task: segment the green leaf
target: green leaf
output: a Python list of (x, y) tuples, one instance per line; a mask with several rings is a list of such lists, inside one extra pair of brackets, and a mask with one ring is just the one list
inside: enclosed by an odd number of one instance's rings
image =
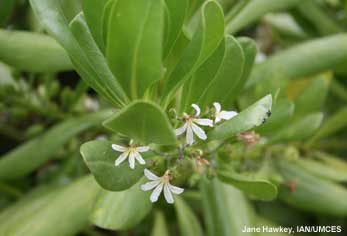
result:
[(96, 196), (99, 191), (99, 188), (91, 176), (89, 176), (78, 180), (65, 187), (55, 187), (48, 191), (40, 191), (32, 196), (23, 199), (1, 212), (0, 217), (0, 235), (13, 236), (19, 236), (23, 235), (32, 236), (72, 236), (76, 234), (88, 225), (88, 216)]
[(163, 55), (164, 61), (171, 52), (178, 39), (182, 33), (182, 29), (185, 18), (188, 12), (189, 1), (187, 0), (179, 0), (173, 1), (169, 0), (165, 0), (166, 18), (165, 36), (164, 47), (164, 53)]
[(237, 9), (237, 12), (232, 12), (232, 16), (227, 16), (226, 33), (233, 34), (237, 32), (241, 29), (248, 25), (267, 13), (271, 12), (278, 11), (293, 7), (301, 1), (299, 0), (280, 0), (282, 1), (274, 0), (251, 0)]
[(105, 6), (108, 0), (83, 0), (82, 3), (82, 9), (89, 27), (94, 39), (102, 52), (103, 51), (105, 46), (104, 44), (103, 33), (103, 15)]
[(198, 236), (202, 236), (203, 234), (202, 227), (201, 229), (200, 223), (194, 213), (190, 208), (188, 204), (181, 198), (177, 195), (175, 198), (175, 208), (178, 220), (179, 227), (180, 231), (180, 235), (185, 236), (192, 236), (190, 235)]
[(249, 226), (253, 226), (254, 211), (245, 197), (240, 191), (229, 185), (223, 184), (216, 178), (209, 180), (204, 176), (201, 181), (200, 187), (202, 195), (203, 210), (204, 214), (206, 227), (208, 236), (212, 236), (216, 235), (221, 236), (227, 236), (232, 235), (239, 236), (243, 235), (250, 236), (254, 234), (250, 233), (241, 232), (245, 225)]
[(102, 17), (103, 24), (102, 27), (103, 31), (102, 29), (103, 41), (106, 46), (107, 45), (108, 31), (110, 20), (110, 18), (112, 11), (114, 5), (117, 4), (117, 0), (108, 0), (104, 7), (104, 11)]
[(140, 141), (146, 144), (150, 143), (165, 144), (176, 144), (176, 137), (173, 131), (173, 129), (166, 115), (159, 106), (151, 102), (141, 101), (136, 101), (124, 108), (108, 119), (103, 123), (104, 126), (112, 130), (123, 134), (137, 141)]
[(19, 70), (23, 70), (31, 72), (53, 72), (70, 70), (73, 68), (70, 59), (62, 47), (52, 38), (46, 35), (23, 31), (18, 31), (0, 30), (0, 60), (13, 67)]
[(295, 107), (294, 103), (288, 100), (282, 100), (277, 102), (277, 103), (273, 105), (272, 112), (271, 116), (266, 121), (266, 123), (256, 128), (255, 131), (263, 135), (266, 134), (270, 134), (277, 130), (282, 128), (285, 123), (289, 122), (289, 121), (293, 114), (294, 113)]
[(229, 98), (233, 92), (235, 87), (241, 78), (244, 66), (244, 57), (242, 49), (237, 40), (231, 36), (226, 36), (224, 41), (222, 41), (219, 47), (198, 69), (188, 83), (189, 85), (189, 90), (184, 95), (186, 98), (185, 109), (193, 103), (195, 103), (203, 107), (210, 106), (213, 102), (217, 102), (221, 103), (222, 107), (230, 108), (231, 104)]
[[(81, 16), (77, 16), (72, 27), (75, 29), (75, 36), (69, 29), (67, 17), (62, 10), (63, 9), (63, 5), (61, 1), (49, 0), (30, 0), (31, 6), (38, 18), (51, 35), (63, 46), (68, 53), (77, 71), (90, 87), (91, 87), (100, 94), (104, 96), (115, 105), (119, 106), (121, 104), (127, 102), (124, 91), (119, 87), (117, 81), (109, 70), (105, 60), (93, 39), (90, 32), (81, 19)], [(78, 35), (78, 40), (74, 37)]]
[(164, 103), (166, 106), (178, 89), (187, 79), (191, 77), (194, 72), (217, 48), (224, 37), (224, 16), (221, 7), (214, 1), (206, 1), (201, 9), (201, 21), (199, 27), (195, 33), (192, 40), (185, 50), (180, 61), (170, 75), (164, 89)]
[(237, 39), (239, 43), (242, 48), (245, 62), (244, 61), (244, 65), (241, 79), (238, 80), (238, 83), (234, 87), (228, 98), (228, 102), (231, 103), (237, 98), (242, 91), (242, 90), (248, 79), (254, 63), (257, 52), (257, 48), (255, 43), (252, 39), (244, 37), (239, 37), (241, 38), (237, 38)]
[[(339, 169), (326, 164), (322, 162), (314, 161), (316, 160), (304, 159), (299, 159), (295, 161), (295, 165), (299, 166), (308, 172), (324, 179), (340, 182), (347, 182), (347, 174), (346, 170), (339, 170)], [(343, 163), (346, 165), (347, 163)]]
[(346, 188), (327, 180), (324, 180), (310, 174), (305, 170), (291, 163), (284, 161), (278, 164), (280, 172), (283, 177), (285, 182), (289, 181), (295, 184), (293, 191), (285, 185), (281, 185), (279, 193), (279, 197), (281, 200), (294, 207), (319, 214), (326, 214), (336, 216), (347, 216), (347, 192)]
[(271, 109), (272, 103), (272, 95), (267, 95), (243, 111), (238, 114), (238, 115), (216, 127), (209, 133), (208, 137), (212, 139), (223, 139), (231, 137), (239, 133), (244, 132), (262, 124), (268, 117), (268, 113)]
[(313, 79), (310, 83), (309, 82), (305, 88), (295, 100), (295, 114), (297, 115), (308, 114), (314, 112), (320, 111), (325, 101), (328, 91), (328, 83), (325, 76), (323, 74), (315, 79)]
[(347, 49), (347, 34), (341, 34), (322, 38), (321, 38), (302, 43), (280, 52), (270, 57), (265, 61), (257, 65), (252, 71), (251, 76), (246, 85), (247, 88), (255, 84), (259, 81), (265, 79), (272, 74), (281, 73), (282, 77), (297, 78), (317, 74), (333, 68), (339, 63), (347, 60), (347, 55), (344, 53)]
[(97, 199), (92, 213), (90, 217), (92, 223), (99, 227), (112, 230), (126, 230), (136, 225), (149, 213), (152, 208), (152, 204), (149, 199), (150, 191), (145, 192), (140, 189), (140, 185), (145, 181), (140, 180), (137, 184), (133, 186), (129, 189), (121, 192), (111, 192), (104, 190), (101, 191)]
[(270, 182), (266, 180), (258, 179), (254, 177), (239, 174), (229, 169), (227, 170), (222, 170), (218, 171), (218, 178), (224, 182), (233, 186), (239, 189), (251, 197), (258, 200), (269, 201), (275, 199), (277, 195), (277, 187)]
[(311, 144), (319, 139), (326, 137), (327, 137), (336, 133), (341, 130), (347, 126), (347, 118), (346, 120), (347, 114), (347, 107), (344, 107), (331, 116), (326, 119), (322, 125), (315, 134), (309, 141), (308, 143)]
[(54, 156), (63, 146), (65, 144), (78, 134), (98, 124), (111, 114), (109, 110), (96, 113), (87, 115), (77, 118), (73, 118), (56, 125), (40, 136), (21, 145), (17, 148), (11, 151), (0, 158), (0, 179), (3, 180), (19, 178), (28, 174), (43, 164), (48, 160), (54, 157)]
[(129, 96), (134, 99), (143, 96), (148, 87), (157, 81), (161, 79), (162, 73), (162, 65), (161, 63), (163, 51), (164, 8), (163, 1), (151, 0), (119, 0), (113, 5), (110, 16), (107, 37), (107, 44), (106, 53), (110, 68), (118, 78), (122, 86)]
[(315, 113), (306, 116), (299, 120), (293, 122), (286, 127), (279, 131), (272, 137), (269, 140), (270, 143), (289, 141), (303, 140), (311, 136), (320, 126), (322, 122), (323, 118), (323, 114), (321, 113)]
[(85, 162), (97, 181), (104, 189), (112, 191), (121, 191), (129, 188), (137, 182), (143, 175), (144, 166), (137, 163), (135, 169), (130, 169), (128, 161), (124, 161), (123, 163), (116, 167), (114, 163), (115, 161), (121, 153), (115, 151), (111, 148), (112, 142), (106, 141), (97, 140), (95, 141), (91, 141), (83, 144), (80, 150)]
[[(115, 98), (119, 101), (127, 101), (127, 98), (119, 83), (110, 70), (108, 66), (105, 58), (102, 53), (98, 47), (95, 43), (89, 30), (86, 22), (82, 13), (80, 13), (71, 21), (70, 26), (71, 31), (80, 45), (80, 48), (85, 52), (87, 52), (86, 55), (87, 60), (91, 63), (93, 63), (93, 67), (98, 68), (95, 76), (102, 78), (102, 82), (100, 85), (105, 94), (112, 94), (112, 98)], [(94, 81), (99, 82), (100, 81)]]
[(152, 229), (151, 236), (169, 236), (167, 225), (165, 221), (165, 217), (162, 211), (157, 210), (155, 213), (154, 218), (154, 225)]

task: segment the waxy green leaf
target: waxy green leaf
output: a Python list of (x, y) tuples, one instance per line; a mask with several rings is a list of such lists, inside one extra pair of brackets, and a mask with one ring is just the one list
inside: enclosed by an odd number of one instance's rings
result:
[(83, 0), (82, 3), (82, 9), (89, 27), (94, 39), (98, 45), (101, 50), (104, 51), (104, 47), (105, 47), (104, 43), (103, 34), (103, 15), (105, 6), (108, 0)]
[(57, 151), (66, 143), (77, 134), (86, 130), (98, 124), (112, 113), (109, 111), (102, 111), (97, 113), (87, 115), (77, 118), (73, 118), (56, 125), (43, 134), (36, 138), (32, 139), (1, 157), (0, 162), (0, 179), (3, 180), (18, 178), (30, 173), (50, 159), (53, 158)]
[(309, 137), (314, 134), (314, 133), (320, 126), (322, 122), (323, 118), (323, 114), (321, 113), (315, 113), (306, 116), (290, 124), (286, 127), (279, 131), (274, 134), (269, 140), (270, 143), (274, 143), (278, 142), (289, 141), (303, 140)]
[(231, 137), (239, 133), (247, 131), (260, 125), (267, 119), (269, 115), (269, 111), (271, 111), (272, 101), (272, 95), (268, 95), (263, 98), (252, 105), (231, 119), (224, 122), (220, 125), (216, 126), (210, 133), (209, 131), (208, 137), (212, 139), (223, 139)]
[(262, 125), (256, 128), (255, 131), (263, 135), (266, 134), (271, 134), (275, 131), (282, 128), (284, 123), (289, 122), (289, 121), (293, 114), (295, 109), (295, 107), (294, 103), (288, 100), (281, 100), (274, 104), (272, 108), (272, 113), (270, 117), (266, 120), (265, 124)]
[[(230, 108), (231, 104), (229, 98), (242, 76), (244, 65), (244, 55), (241, 47), (236, 39), (231, 36), (226, 36), (224, 41), (222, 41), (219, 47), (198, 69), (188, 83), (189, 88), (184, 95), (186, 102), (183, 109), (189, 108), (190, 104), (195, 103), (202, 107), (210, 106), (215, 102), (219, 102), (224, 108)], [(234, 59), (238, 57), (238, 61)]]
[(347, 55), (345, 52), (347, 49), (347, 34), (340, 34), (332, 36), (320, 38), (299, 44), (288, 49), (273, 55), (263, 62), (255, 66), (245, 87), (250, 87), (259, 81), (265, 79), (272, 74), (280, 73), (282, 77), (287, 77), (293, 79), (316, 74), (323, 72), (332, 68), (339, 63), (347, 60)]
[(0, 60), (9, 65), (19, 70), (22, 70), (30, 72), (51, 72), (64, 71), (73, 69), (72, 64), (67, 54), (61, 46), (52, 38), (46, 35), (31, 32), (21, 31), (0, 30)]
[(167, 57), (171, 52), (178, 39), (182, 33), (182, 29), (185, 18), (188, 12), (189, 2), (188, 0), (178, 0), (174, 1), (170, 0), (165, 0), (166, 18), (165, 36), (164, 47), (163, 59), (165, 60)]
[[(62, 1), (48, 0), (30, 0), (31, 6), (34, 12), (40, 21), (51, 35), (63, 46), (68, 53), (77, 71), (90, 87), (91, 87), (100, 94), (104, 96), (115, 105), (119, 106), (127, 102), (124, 91), (119, 87), (117, 81), (109, 70), (101, 52), (94, 41), (90, 32), (81, 19), (81, 16), (77, 16), (72, 27), (75, 33), (72, 33), (68, 25), (69, 23), (63, 9)], [(74, 38), (78, 35), (78, 39)]]
[(269, 201), (275, 199), (277, 195), (277, 189), (275, 185), (266, 180), (259, 179), (255, 177), (243, 175), (237, 173), (229, 169), (223, 170), (218, 171), (218, 178), (224, 182), (233, 186), (239, 189), (251, 197), (258, 200)]
[(299, 0), (280, 0), (282, 1), (274, 0), (243, 0), (238, 8), (236, 12), (231, 11), (231, 15), (227, 15), (226, 32), (232, 35), (238, 31), (249, 24), (255, 21), (259, 18), (267, 13), (281, 10), (293, 7), (301, 1)]
[(178, 222), (180, 230), (180, 235), (185, 236), (192, 236), (190, 235), (202, 236), (203, 234), (202, 227), (201, 229), (200, 223), (194, 213), (190, 208), (188, 204), (180, 197), (176, 195), (175, 200), (175, 208), (178, 220)]
[(76, 181), (65, 187), (61, 187), (46, 191), (41, 191), (16, 203), (7, 209), (1, 212), (0, 217), (0, 235), (13, 236), (19, 236), (23, 235), (30, 236), (71, 236), (75, 235), (88, 225), (88, 216), (90, 212), (96, 196), (100, 189), (91, 176), (87, 176)]
[(157, 210), (154, 215), (154, 224), (153, 228), (151, 232), (151, 236), (169, 236), (167, 225), (165, 219), (164, 213), (161, 211)]
[(108, 119), (103, 123), (104, 126), (112, 130), (123, 134), (137, 141), (140, 141), (146, 144), (152, 143), (163, 144), (167, 145), (176, 143), (176, 137), (167, 116), (159, 106), (154, 103), (150, 102), (142, 101), (136, 101), (124, 108)]
[(224, 37), (224, 16), (221, 7), (214, 1), (206, 1), (201, 9), (201, 21), (199, 27), (195, 33), (192, 40), (185, 50), (181, 59), (170, 75), (164, 89), (164, 103), (166, 106), (178, 89), (187, 79), (191, 77), (193, 72), (215, 51)]
[(347, 216), (347, 192), (346, 188), (331, 181), (321, 179), (308, 173), (300, 167), (292, 163), (284, 161), (278, 164), (280, 172), (284, 178), (284, 183), (290, 182), (295, 184), (295, 189), (291, 190), (286, 184), (281, 185), (279, 193), (279, 198), (288, 204), (297, 208), (312, 212), (337, 216)]
[(135, 169), (130, 169), (128, 160), (126, 160), (118, 166), (115, 166), (115, 160), (119, 157), (120, 153), (111, 148), (112, 142), (106, 141), (97, 140), (95, 141), (91, 141), (83, 144), (80, 150), (85, 162), (98, 183), (106, 190), (115, 191), (121, 191), (129, 188), (137, 182), (143, 176), (144, 166), (136, 162)]
[(149, 191), (145, 192), (140, 189), (140, 185), (146, 181), (141, 180), (129, 189), (121, 192), (111, 192), (104, 190), (101, 191), (97, 198), (94, 208), (90, 217), (92, 223), (99, 227), (112, 230), (126, 230), (136, 225), (150, 212), (152, 208), (152, 204), (149, 199), (151, 192)]
[(164, 10), (163, 1), (151, 0), (118, 0), (117, 3), (112, 5), (112, 9), (109, 18), (108, 26), (106, 54), (109, 65), (112, 71), (118, 78), (123, 88), (131, 98), (135, 99), (143, 96), (147, 88), (162, 77), (162, 63), (164, 19)]

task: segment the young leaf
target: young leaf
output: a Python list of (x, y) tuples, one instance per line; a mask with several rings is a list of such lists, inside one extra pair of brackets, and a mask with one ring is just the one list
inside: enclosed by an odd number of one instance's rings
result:
[[(85, 25), (77, 25), (75, 33), (79, 36), (79, 41), (88, 44), (84, 45), (80, 45), (68, 27), (69, 22), (63, 11), (63, 5), (61, 1), (49, 0), (30, 0), (31, 7), (38, 18), (51, 35), (53, 35), (58, 42), (63, 46), (68, 53), (76, 69), (89, 86), (108, 99), (114, 104), (118, 106), (127, 102), (126, 97), (124, 100), (120, 100), (125, 94), (119, 86), (113, 76), (111, 77), (110, 72), (104, 69), (108, 67), (107, 66), (104, 59), (100, 57), (101, 53), (95, 43), (88, 29), (83, 26)], [(88, 48), (88, 50), (83, 50), (81, 46)]]
[(294, 103), (288, 100), (281, 100), (276, 103), (273, 107), (271, 112), (272, 112), (271, 116), (269, 118), (266, 122), (266, 123), (256, 128), (255, 131), (263, 135), (272, 133), (277, 130), (282, 128), (285, 123), (289, 122), (289, 121), (293, 114), (295, 109), (295, 107)]
[(277, 11), (292, 7), (299, 3), (299, 0), (284, 0), (280, 1), (276, 0), (253, 0), (249, 1), (240, 8), (237, 13), (233, 13), (233, 17), (228, 17), (226, 29), (226, 33), (233, 34), (249, 24), (255, 21), (262, 16), (269, 12)]
[(226, 121), (220, 125), (215, 127), (210, 133), (209, 131), (208, 137), (212, 139), (223, 139), (231, 137), (239, 133), (244, 132), (262, 124), (269, 116), (268, 112), (271, 111), (272, 102), (272, 98), (271, 94), (266, 96), (249, 107), (230, 120)]
[(326, 214), (336, 216), (347, 216), (347, 189), (330, 181), (324, 180), (314, 176), (308, 173), (298, 166), (284, 161), (278, 164), (280, 172), (284, 178), (284, 182), (289, 181), (294, 182), (296, 188), (292, 190), (285, 185), (280, 186), (279, 197), (281, 200), (294, 207), (319, 214)]
[(134, 99), (142, 97), (149, 86), (160, 79), (162, 74), (162, 63), (161, 65), (162, 56), (164, 17), (164, 12), (163, 1), (151, 0), (118, 0), (116, 4), (113, 4), (109, 21), (107, 37), (107, 43), (106, 54), (109, 65), (114, 74), (119, 78), (120, 83), (129, 96)]
[(167, 225), (165, 221), (165, 217), (163, 213), (163, 212), (158, 210), (158, 211), (155, 212), (155, 216), (153, 230), (152, 228), (151, 236), (169, 236)]
[(187, 108), (190, 104), (195, 103), (203, 107), (210, 106), (213, 102), (217, 102), (221, 103), (222, 107), (230, 108), (231, 104), (229, 98), (242, 76), (244, 65), (244, 55), (241, 47), (236, 39), (231, 36), (226, 36), (224, 41), (222, 41), (219, 47), (194, 74), (188, 83), (189, 87), (187, 93), (183, 96), (188, 98), (184, 107)]
[(103, 33), (103, 15), (105, 6), (108, 0), (83, 0), (82, 3), (82, 9), (89, 27), (94, 39), (102, 52), (103, 51), (105, 46), (104, 44)]
[(180, 231), (180, 235), (185, 236), (192, 236), (190, 235), (202, 236), (203, 232), (201, 228), (200, 223), (194, 213), (183, 199), (176, 195), (175, 200), (175, 208), (178, 220)]
[(166, 30), (165, 35), (164, 48), (163, 59), (165, 60), (170, 53), (177, 41), (179, 37), (182, 33), (182, 29), (185, 18), (187, 14), (189, 4), (189, 0), (179, 0), (173, 1), (169, 0), (165, 0), (166, 16)]
[(111, 191), (121, 191), (129, 188), (137, 182), (143, 175), (144, 166), (137, 163), (134, 170), (129, 167), (129, 162), (125, 161), (118, 166), (115, 166), (115, 161), (121, 153), (117, 152), (111, 148), (112, 142), (106, 141), (97, 140), (95, 141), (91, 141), (83, 144), (80, 150), (85, 162), (99, 184), (105, 189)]
[(108, 119), (103, 123), (104, 126), (116, 132), (118, 132), (138, 141), (140, 141), (146, 144), (150, 143), (165, 144), (175, 144), (176, 140), (176, 137), (173, 131), (173, 129), (166, 115), (159, 106), (151, 102), (141, 101), (136, 101), (124, 108)]
[(70, 59), (62, 47), (52, 38), (46, 35), (31, 32), (21, 31), (0, 30), (0, 60), (13, 67), (19, 70), (23, 70), (31, 72), (53, 72), (70, 70), (73, 68)]
[(221, 7), (214, 1), (206, 1), (201, 9), (201, 20), (200, 25), (195, 34), (192, 40), (185, 50), (181, 59), (169, 77), (164, 89), (164, 103), (166, 106), (177, 90), (183, 83), (186, 80), (191, 77), (192, 73), (215, 51), (222, 40), (224, 36), (224, 16)]
[(90, 217), (92, 223), (99, 227), (112, 230), (126, 230), (136, 225), (149, 213), (152, 208), (152, 204), (149, 199), (150, 192), (141, 191), (140, 186), (144, 181), (140, 180), (140, 181), (129, 189), (121, 192), (111, 192), (104, 190), (101, 191), (97, 198), (94, 208)]
[(233, 186), (239, 189), (251, 197), (258, 200), (269, 201), (274, 199), (277, 195), (277, 190), (276, 186), (269, 182), (270, 181), (258, 179), (236, 173), (229, 169), (227, 170), (220, 170), (218, 173), (218, 178), (224, 182)]
[(0, 162), (0, 180), (5, 180), (18, 178), (24, 176), (43, 164), (54, 156), (61, 147), (79, 133), (84, 131), (93, 126), (97, 125), (112, 113), (109, 110), (96, 113), (87, 115), (77, 118), (73, 118), (56, 125), (40, 136), (25, 143), (1, 157)]
[(15, 235), (38, 236), (48, 236), (75, 235), (88, 225), (88, 216), (96, 196), (100, 189), (91, 176), (87, 176), (78, 180), (67, 186), (62, 188), (57, 188), (55, 185), (53, 189), (44, 192), (40, 191), (27, 199), (24, 198), (7, 209), (1, 212), (0, 217), (0, 235), (14, 236)]
[(290, 141), (303, 140), (311, 136), (320, 126), (322, 122), (323, 118), (323, 114), (321, 113), (315, 113), (306, 116), (302, 119), (298, 120), (279, 131), (272, 137), (269, 140), (270, 143), (280, 142), (283, 141)]

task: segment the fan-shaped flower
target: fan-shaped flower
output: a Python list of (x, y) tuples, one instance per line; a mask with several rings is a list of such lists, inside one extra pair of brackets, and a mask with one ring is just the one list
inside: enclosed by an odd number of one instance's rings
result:
[(140, 153), (143, 152), (145, 152), (149, 150), (149, 147), (147, 146), (135, 146), (131, 144), (130, 143), (129, 147), (124, 147), (116, 144), (112, 144), (112, 149), (119, 152), (123, 152), (119, 156), (115, 161), (115, 166), (119, 166), (127, 157), (128, 159), (130, 168), (133, 169), (135, 168), (135, 159), (142, 165), (146, 164), (145, 163), (145, 161), (142, 157)]
[(223, 120), (228, 120), (232, 118), (238, 114), (237, 112), (233, 111), (223, 111), (222, 112), (220, 103), (215, 102), (213, 104), (215, 108), (215, 121), (213, 122), (217, 123)]

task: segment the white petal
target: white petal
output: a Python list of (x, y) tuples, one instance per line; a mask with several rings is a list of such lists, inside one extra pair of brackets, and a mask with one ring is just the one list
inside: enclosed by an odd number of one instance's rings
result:
[(216, 112), (217, 113), (219, 113), (221, 111), (221, 107), (220, 103), (214, 102), (216, 103), (213, 103), (214, 108), (215, 106)]
[(135, 167), (135, 153), (134, 152), (130, 152), (129, 157), (129, 165), (131, 169), (134, 169)]
[(207, 137), (204, 131), (205, 130), (203, 130), (198, 126), (194, 124), (192, 124), (192, 128), (194, 132), (200, 139), (205, 140), (207, 139)]
[(140, 146), (135, 149), (139, 152), (146, 152), (151, 148), (148, 146)]
[(153, 181), (161, 179), (153, 173), (147, 169), (144, 169), (144, 174), (149, 180), (153, 180)]
[(209, 119), (193, 119), (194, 122), (200, 125), (204, 126), (208, 126), (213, 127), (213, 121)]
[(124, 152), (128, 149), (127, 148), (116, 144), (112, 144), (112, 149), (119, 152)]
[(160, 183), (154, 190), (152, 193), (150, 197), (150, 201), (152, 202), (156, 202), (157, 201), (159, 197), (161, 192), (162, 192), (163, 187), (163, 183)]
[(187, 123), (186, 122), (183, 126), (175, 130), (176, 136), (178, 136), (182, 134), (186, 131), (187, 127)]
[(217, 123), (221, 121), (221, 118), (218, 116), (216, 116), (215, 119), (215, 123)]
[(145, 184), (141, 185), (141, 190), (146, 191), (153, 189), (155, 187), (160, 184), (160, 179), (157, 180), (148, 182)]
[(175, 194), (179, 194), (183, 193), (184, 189), (179, 187), (174, 186), (169, 183), (168, 185), (170, 189), (171, 192)]
[(223, 111), (220, 113), (220, 117), (225, 120), (228, 120), (232, 118), (238, 114), (237, 112), (233, 111)]
[(200, 108), (197, 104), (193, 104), (191, 105), (196, 112), (195, 116), (199, 116), (201, 112)]
[(191, 125), (187, 126), (186, 138), (186, 142), (188, 145), (192, 145), (194, 142), (193, 131), (191, 126), (189, 126)]
[(136, 160), (142, 165), (146, 164), (145, 163), (145, 161), (142, 157), (137, 151), (135, 154), (135, 156)]
[(119, 166), (127, 157), (128, 156), (128, 152), (125, 152), (123, 153), (117, 158), (115, 162), (115, 166)]
[(165, 184), (164, 189), (164, 196), (167, 202), (167, 203), (172, 204), (174, 203), (174, 200), (169, 188), (168, 184)]

